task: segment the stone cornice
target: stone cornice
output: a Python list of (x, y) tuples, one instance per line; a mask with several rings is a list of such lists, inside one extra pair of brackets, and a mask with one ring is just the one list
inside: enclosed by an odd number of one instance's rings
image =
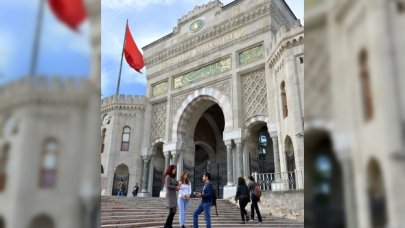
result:
[(279, 29), (281, 30), (276, 34), (276, 38), (273, 40), (271, 50), (272, 48), (271, 54), (270, 54), (267, 62), (269, 63), (270, 68), (272, 68), (278, 61), (283, 54), (285, 50), (299, 45), (303, 45), (304, 43), (304, 30), (303, 26), (298, 28), (292, 29), (292, 30), (288, 32), (284, 32), (283, 29)]
[(270, 14), (271, 5), (267, 3), (258, 6), (254, 9), (246, 13), (243, 13), (235, 17), (233, 20), (224, 22), (221, 24), (214, 26), (206, 32), (196, 36), (190, 38), (185, 40), (177, 45), (163, 50), (152, 57), (145, 57), (145, 65), (148, 67), (153, 66), (153, 64), (161, 62), (179, 53), (186, 51), (195, 47), (202, 42), (208, 41), (212, 38), (225, 34), (234, 29), (262, 18), (263, 17)]
[(182, 62), (180, 62), (170, 67), (164, 69), (155, 73), (148, 75), (149, 80), (150, 79), (160, 75), (166, 72), (168, 72), (177, 69), (181, 66), (187, 65), (191, 63), (192, 62), (210, 55), (224, 49), (237, 43), (239, 43), (250, 39), (257, 36), (268, 32), (274, 29), (272, 26), (268, 26), (257, 30), (251, 33), (241, 37), (238, 39), (232, 41), (225, 44), (212, 49), (211, 50), (195, 56)]
[(101, 113), (103, 114), (114, 110), (134, 111), (137, 110), (144, 111), (145, 109), (145, 105), (138, 105), (120, 104), (112, 104), (107, 106), (106, 106), (101, 109)]

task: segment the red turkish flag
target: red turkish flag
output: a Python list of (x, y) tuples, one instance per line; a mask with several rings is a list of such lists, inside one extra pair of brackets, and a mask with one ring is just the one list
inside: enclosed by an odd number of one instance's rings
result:
[(144, 62), (143, 57), (138, 48), (131, 34), (127, 23), (126, 28), (125, 43), (124, 50), (125, 58), (128, 64), (134, 69), (140, 73), (142, 73), (140, 71), (144, 66)]
[(86, 11), (83, 0), (48, 0), (49, 5), (51, 9), (59, 20), (66, 24), (69, 27), (74, 30), (77, 30), (78, 26), (85, 20), (87, 16)]

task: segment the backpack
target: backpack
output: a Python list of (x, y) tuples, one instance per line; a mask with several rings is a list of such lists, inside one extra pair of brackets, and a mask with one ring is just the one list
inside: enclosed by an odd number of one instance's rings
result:
[(212, 206), (215, 206), (216, 212), (217, 217), (218, 215), (217, 208), (217, 204), (216, 203), (217, 197), (216, 193), (214, 189), (212, 189)]
[(260, 200), (261, 195), (262, 197), (262, 192), (260, 186), (261, 185), (256, 184), (253, 190), (253, 194)]

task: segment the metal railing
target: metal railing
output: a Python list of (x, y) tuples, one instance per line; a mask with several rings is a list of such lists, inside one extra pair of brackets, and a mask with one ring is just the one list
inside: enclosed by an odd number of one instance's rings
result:
[(299, 190), (304, 189), (304, 170), (295, 170), (295, 171), (276, 173), (259, 173), (255, 172), (251, 174), (255, 179), (257, 183), (261, 186), (262, 191), (276, 191), (295, 190)]

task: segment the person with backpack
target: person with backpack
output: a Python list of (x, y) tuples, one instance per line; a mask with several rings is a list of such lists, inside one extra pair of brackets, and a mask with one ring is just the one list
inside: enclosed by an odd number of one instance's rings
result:
[(198, 228), (198, 217), (204, 210), (204, 215), (206, 223), (206, 228), (211, 228), (211, 224), (210, 209), (212, 205), (213, 197), (213, 187), (211, 183), (210, 184), (211, 177), (210, 173), (205, 173), (202, 178), (205, 183), (202, 193), (196, 192), (195, 193), (196, 197), (202, 197), (202, 199), (201, 203), (194, 212), (193, 215), (193, 228)]
[(238, 201), (239, 199), (240, 212), (242, 220), (241, 224), (245, 224), (245, 216), (246, 218), (246, 222), (249, 222), (249, 217), (247, 212), (245, 208), (246, 206), (250, 201), (250, 192), (245, 180), (243, 177), (239, 177), (238, 180), (238, 184), (236, 193), (235, 197), (235, 201)]
[(254, 211), (256, 210), (257, 215), (258, 219), (258, 223), (260, 224), (262, 223), (262, 219), (259, 208), (258, 207), (258, 203), (260, 200), (261, 194), (260, 185), (258, 185), (252, 175), (247, 178), (250, 180), (248, 186), (249, 189), (251, 193), (251, 202), (252, 200), (251, 207), (251, 219), (254, 220)]

